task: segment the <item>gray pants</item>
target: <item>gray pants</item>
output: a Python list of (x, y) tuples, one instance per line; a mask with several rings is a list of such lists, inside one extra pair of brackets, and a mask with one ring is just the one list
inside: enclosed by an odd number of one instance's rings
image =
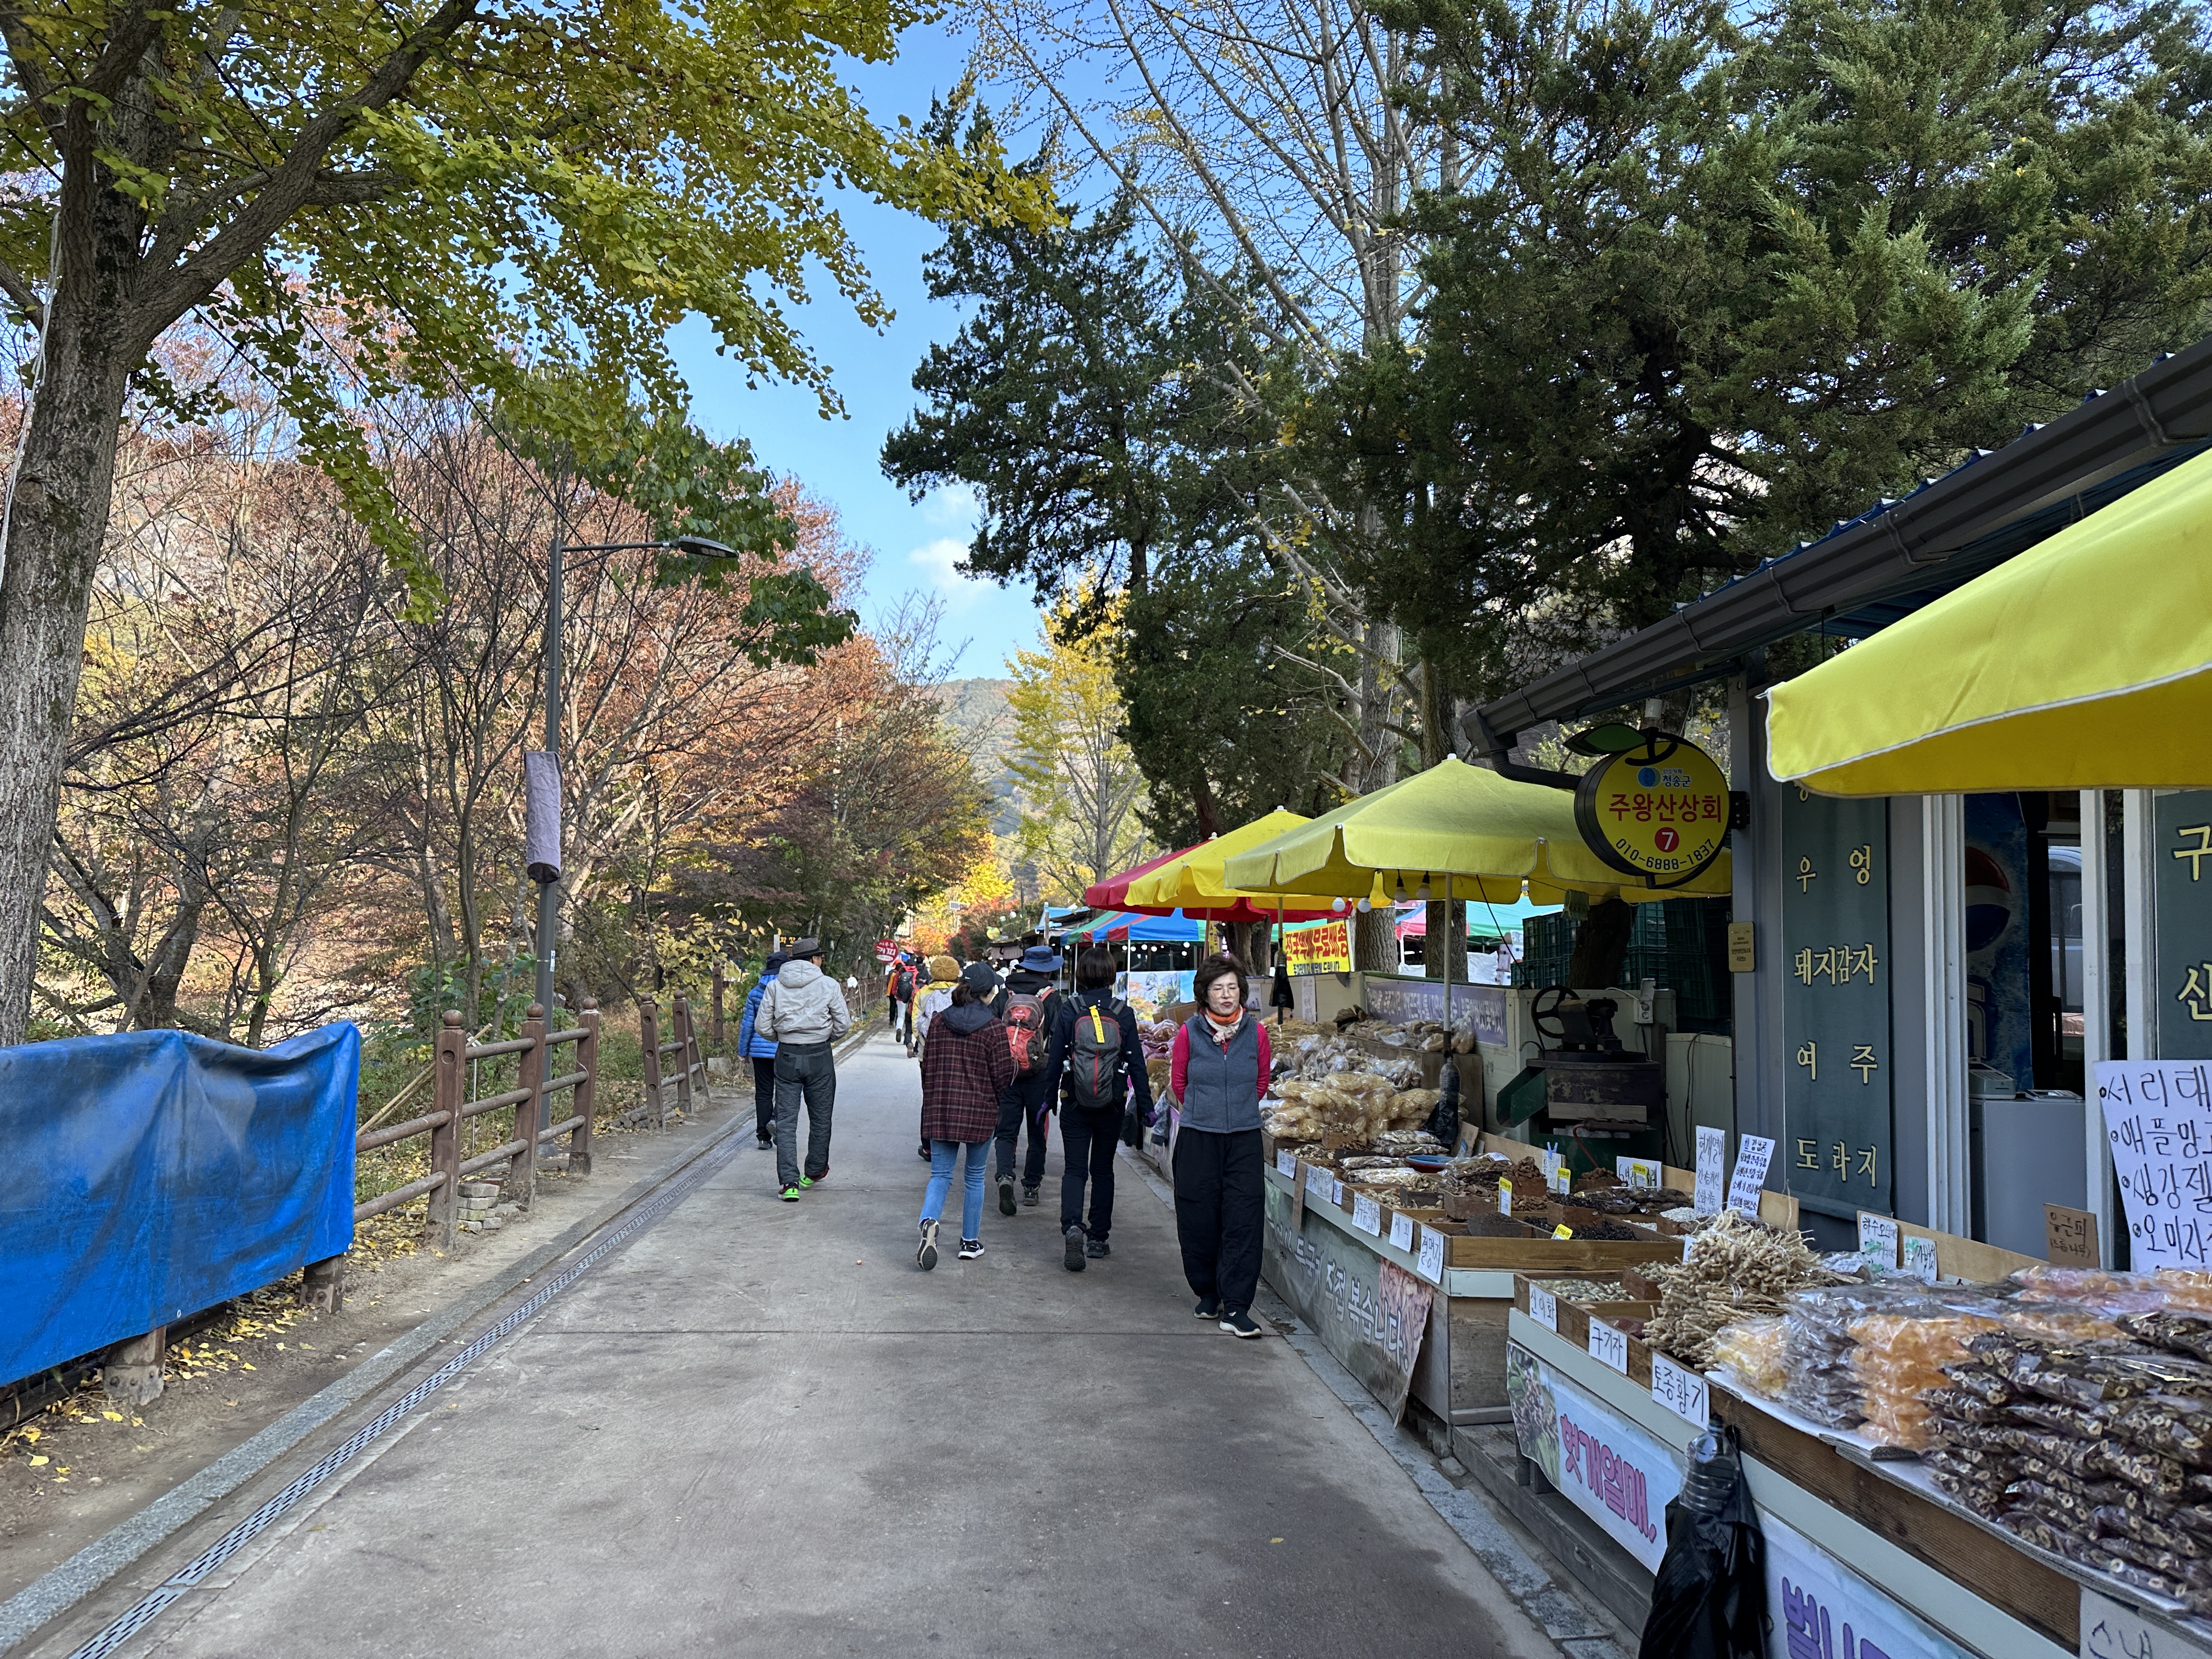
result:
[(797, 1151), (798, 1120), (803, 1094), (810, 1127), (804, 1174), (811, 1180), (820, 1180), (828, 1171), (836, 1079), (830, 1042), (812, 1044), (781, 1043), (775, 1058), (775, 1139), (780, 1188), (797, 1186), (802, 1174)]

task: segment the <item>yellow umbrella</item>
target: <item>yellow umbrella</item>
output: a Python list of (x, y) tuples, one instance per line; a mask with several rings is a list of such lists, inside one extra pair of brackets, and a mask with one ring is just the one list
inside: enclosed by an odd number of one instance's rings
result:
[(1769, 694), (1769, 765), (1775, 777), (1835, 795), (2212, 786), (2212, 453), (2196, 458)]
[(1224, 879), (1247, 891), (1299, 890), (1389, 901), (1399, 882), (1413, 888), (1431, 876), (1452, 878), (1455, 896), (1508, 902), (1518, 898), (1524, 878), (1536, 902), (1558, 902), (1567, 889), (1638, 902), (1677, 896), (1723, 895), (1731, 890), (1727, 853), (1683, 886), (1654, 890), (1629, 884), (1582, 841), (1570, 792), (1506, 779), (1495, 772), (1448, 758), (1433, 768), (1350, 802), (1226, 860)]
[(1268, 908), (1290, 911), (1330, 912), (1334, 891), (1323, 889), (1320, 895), (1247, 891), (1226, 883), (1223, 872), (1226, 860), (1308, 822), (1303, 816), (1279, 808), (1245, 825), (1217, 836), (1160, 864), (1130, 883), (1126, 897), (1129, 905), (1166, 909), (1181, 908), (1188, 915), (1224, 909), (1241, 899), (1263, 901)]

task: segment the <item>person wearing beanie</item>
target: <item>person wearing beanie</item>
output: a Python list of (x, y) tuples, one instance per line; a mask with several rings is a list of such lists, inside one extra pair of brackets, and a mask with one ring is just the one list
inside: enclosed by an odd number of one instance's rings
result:
[(752, 1066), (756, 1095), (757, 1143), (760, 1150), (769, 1150), (775, 1146), (775, 1060), (778, 1044), (757, 1031), (757, 1016), (765, 992), (788, 958), (787, 953), (778, 950), (765, 958), (760, 975), (748, 993), (743, 1009), (738, 1053)]
[(1062, 963), (1057, 952), (1040, 944), (1025, 950), (1017, 967), (1007, 975), (999, 1012), (1016, 1062), (1016, 1075), (1001, 1098), (995, 1163), (1000, 1209), (1004, 1215), (1015, 1215), (1016, 1147), (1021, 1132), (1026, 1125), (1030, 1139), (1019, 1165), (1022, 1206), (1036, 1208), (1045, 1170), (1048, 1120), (1052, 1105), (1048, 1091), (1053, 996), (1056, 994)]

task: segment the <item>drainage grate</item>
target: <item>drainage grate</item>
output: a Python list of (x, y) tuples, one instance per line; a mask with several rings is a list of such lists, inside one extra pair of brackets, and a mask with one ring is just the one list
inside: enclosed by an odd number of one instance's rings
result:
[(632, 1236), (657, 1221), (726, 1160), (738, 1143), (732, 1135), (724, 1151), (701, 1159), (658, 1194), (641, 1205), (620, 1225), (340, 1445), (287, 1485), (183, 1569), (173, 1575), (112, 1624), (72, 1653), (70, 1659), (106, 1659), (300, 1500), (352, 1461), (362, 1450)]

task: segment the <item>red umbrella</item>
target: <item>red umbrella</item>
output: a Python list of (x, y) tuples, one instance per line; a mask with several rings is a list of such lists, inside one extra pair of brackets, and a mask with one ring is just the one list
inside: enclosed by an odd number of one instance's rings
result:
[[(1083, 890), (1083, 903), (1096, 910), (1123, 910), (1131, 908), (1123, 901), (1130, 884), (1163, 865), (1195, 848), (1192, 847), (1164, 853), (1143, 864), (1092, 884)], [(1155, 909), (1146, 914), (1167, 914)]]

